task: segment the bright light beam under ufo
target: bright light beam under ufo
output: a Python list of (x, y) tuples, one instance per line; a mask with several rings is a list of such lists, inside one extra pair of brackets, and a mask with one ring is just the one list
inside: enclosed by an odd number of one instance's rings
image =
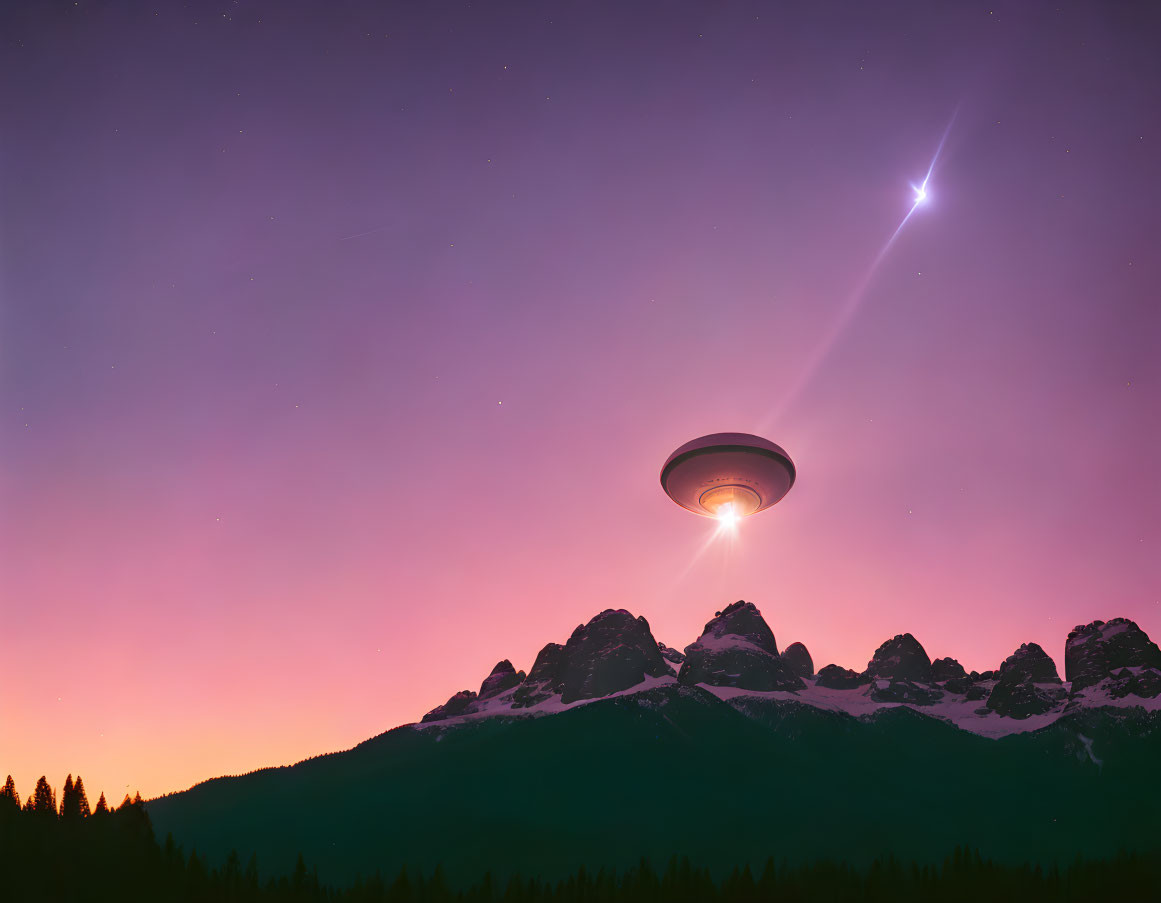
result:
[(737, 519), (729, 523), (717, 517), (715, 527), (705, 538), (681, 571), (672, 576), (672, 589), (679, 587), (705, 553), (720, 540), (724, 539), (731, 543), (737, 538)]
[(939, 142), (923, 180), (917, 185), (910, 185), (914, 193), (911, 206), (894, 231), (880, 249), (840, 310), (833, 324), (816, 347), (798, 377), (786, 392), (778, 406), (758, 425), (758, 432), (765, 432), (775, 424), (782, 413), (795, 399), (812, 377), (821, 363), (857, 312), (865, 296), (867, 289), (880, 265), (897, 238), (918, 207), (927, 203), (929, 199), (928, 186), (956, 118), (958, 110), (952, 116)]

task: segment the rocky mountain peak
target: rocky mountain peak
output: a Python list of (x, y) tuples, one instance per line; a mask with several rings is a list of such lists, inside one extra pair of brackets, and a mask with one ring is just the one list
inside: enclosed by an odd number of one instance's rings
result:
[(1053, 661), (1037, 643), (1024, 643), (999, 668), (999, 677), (987, 700), (986, 708), (1001, 715), (1016, 718), (1024, 718), (1049, 711), (1061, 702), (1066, 695)]
[(1066, 678), (1071, 681), (1073, 694), (1099, 683), (1125, 668), (1161, 670), (1161, 650), (1135, 622), (1126, 618), (1115, 618), (1107, 622), (1098, 620), (1086, 625), (1079, 625), (1069, 633), (1065, 648), (1065, 662)]
[(815, 675), (813, 661), (805, 645), (800, 642), (795, 642), (786, 647), (781, 654), (783, 664), (794, 674), (801, 678), (807, 678)]
[(627, 611), (607, 609), (575, 629), (561, 653), (559, 680), (563, 702), (603, 696), (635, 686), (648, 677), (672, 676), (672, 672), (663, 659), (645, 617), (635, 617)]
[(804, 682), (789, 669), (778, 654), (774, 635), (756, 607), (751, 603), (739, 601), (716, 613), (715, 618), (707, 623), (700, 638), (685, 649), (686, 658), (677, 678), (683, 684), (703, 683), (716, 686), (730, 686), (756, 690), (793, 690), (806, 688)]
[(715, 613), (714, 618), (705, 625), (701, 639), (709, 636), (718, 639), (729, 636), (748, 642), (772, 655), (779, 655), (774, 634), (754, 604), (740, 600)]
[(464, 714), (477, 698), (477, 694), (469, 690), (463, 690), (454, 694), (444, 705), (438, 706), (422, 717), (422, 723), (437, 721)]
[(930, 659), (920, 643), (909, 633), (897, 635), (880, 645), (868, 665), (865, 674), (872, 679), (905, 680), (929, 684), (932, 680), (932, 667)]
[(497, 696), (523, 682), (526, 674), (522, 671), (517, 672), (510, 661), (506, 659), (499, 662), (483, 682), (477, 698), (483, 700)]
[(1061, 683), (1054, 661), (1037, 643), (1024, 643), (1002, 663), (999, 670), (1001, 680), (1014, 674), (1022, 680), (1028, 680), (1038, 683)]
[(950, 680), (967, 677), (967, 673), (961, 664), (954, 658), (947, 657), (934, 660), (931, 664), (931, 680), (940, 683)]
[(829, 664), (818, 671), (816, 685), (823, 688), (832, 689), (852, 689), (868, 682), (868, 679), (853, 670), (844, 668), (835, 664)]
[(561, 691), (561, 667), (563, 660), (564, 645), (549, 642), (540, 650), (534, 663), (523, 683), (515, 690), (513, 708), (525, 708), (546, 700)]

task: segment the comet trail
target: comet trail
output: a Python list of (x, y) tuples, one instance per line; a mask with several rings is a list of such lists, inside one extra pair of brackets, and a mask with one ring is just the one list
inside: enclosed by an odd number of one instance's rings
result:
[(866, 291), (879, 267), (916, 209), (928, 201), (928, 186), (958, 113), (957, 108), (944, 131), (925, 175), (920, 183), (910, 185), (914, 193), (912, 205), (893, 232), (879, 250), (852, 292), (848, 296), (834, 321), (811, 355), (798, 378), (786, 393), (781, 402), (759, 425), (756, 431), (759, 435), (766, 433), (798, 395), (810, 380), (839, 337), (853, 319), (865, 297)]
[(373, 234), (376, 234), (385, 231), (392, 226), (384, 226), (378, 228), (346, 236), (339, 239), (341, 241), (347, 241)]

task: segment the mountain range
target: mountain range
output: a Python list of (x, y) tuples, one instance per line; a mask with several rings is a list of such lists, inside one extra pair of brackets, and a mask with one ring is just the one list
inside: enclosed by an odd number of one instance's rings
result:
[(754, 604), (739, 601), (714, 614), (699, 638), (682, 653), (654, 640), (646, 621), (623, 610), (606, 610), (577, 628), (564, 646), (551, 642), (542, 649), (527, 676), (503, 659), (476, 690), (462, 690), (423, 716), (422, 723), (460, 724), (471, 718), (558, 713), (582, 702), (673, 683), (701, 687), (723, 701), (745, 696), (794, 702), (860, 716), (891, 706), (906, 705), (977, 734), (994, 737), (1039, 728), (1080, 707), (1135, 706), (1161, 709), (1161, 651), (1134, 622), (1121, 618), (1078, 626), (1068, 636), (1065, 648), (1066, 681), (1062, 681), (1052, 658), (1036, 643), (1024, 643), (993, 671), (968, 672), (953, 658), (930, 659), (921, 644), (908, 632), (882, 642), (861, 673), (830, 663), (816, 672), (808, 649), (797, 641), (780, 652), (772, 631)]
[(461, 690), (415, 723), (398, 727), (345, 751), (235, 777), (217, 778), (147, 803), (156, 829), (214, 858), (256, 852), (264, 869), (287, 871), (299, 851), (334, 883), (408, 865), (472, 879), (485, 871), (551, 877), (583, 865), (624, 867), (644, 855), (660, 862), (677, 853), (720, 869), (768, 858), (834, 858), (858, 864), (887, 853), (924, 860), (967, 842), (999, 860), (1046, 862), (1122, 851), (1160, 852), (1161, 652), (1138, 625), (1122, 617), (1078, 626), (1066, 637), (1064, 680), (1040, 645), (1024, 643), (994, 670), (970, 673), (951, 657), (932, 660), (909, 632), (884, 641), (861, 672), (830, 664), (818, 670), (801, 642), (779, 649), (772, 630), (754, 604), (738, 601), (715, 613), (700, 636), (682, 651), (656, 641), (645, 618), (609, 608), (576, 628), (565, 643), (544, 645), (527, 674), (503, 659), (474, 690)]

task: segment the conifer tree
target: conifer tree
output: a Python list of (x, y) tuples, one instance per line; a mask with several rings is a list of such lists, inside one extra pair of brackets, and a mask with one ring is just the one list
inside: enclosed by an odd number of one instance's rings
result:
[(63, 818), (79, 818), (79, 808), (76, 803), (73, 781), (70, 773), (67, 777), (62, 789), (59, 814)]
[(74, 792), (77, 810), (81, 818), (86, 818), (90, 816), (91, 812), (90, 805), (83, 784), (82, 778), (78, 775), (77, 779), (74, 785)]
[(102, 792), (97, 803), (94, 815), (103, 816), (108, 815), (110, 811), (103, 792)]
[(299, 852), (296, 860), (295, 867), (292, 879), (293, 886), (297, 888), (304, 886), (306, 881), (307, 871), (303, 854)]
[(411, 888), (406, 866), (404, 864), (390, 889), (390, 897), (392, 900), (401, 899), (406, 899), (410, 898)]
[(230, 897), (237, 896), (242, 882), (242, 874), (240, 860), (236, 849), (231, 849), (221, 873), (221, 879)]
[(244, 885), (251, 895), (256, 897), (259, 886), (259, 876), (256, 853), (252, 853), (247, 864), (243, 879)]
[(17, 812), (20, 808), (20, 799), (12, 776), (8, 775), (7, 779), (3, 788), (0, 792), (0, 811), (5, 811), (10, 809)]
[(55, 791), (48, 785), (46, 777), (42, 775), (38, 780), (31, 799), (31, 811), (41, 815), (56, 815), (58, 810)]
[(205, 864), (198, 856), (196, 849), (192, 849), (187, 868), (187, 879), (191, 897), (195, 899), (199, 897), (207, 881), (208, 876)]
[[(429, 898), (436, 900), (443, 900), (449, 893), (442, 866), (437, 864), (429, 881), (427, 887)], [(513, 876), (512, 881), (515, 885), (516, 891), (510, 890), (508, 895), (510, 899), (517, 899), (521, 888), (517, 877)]]

